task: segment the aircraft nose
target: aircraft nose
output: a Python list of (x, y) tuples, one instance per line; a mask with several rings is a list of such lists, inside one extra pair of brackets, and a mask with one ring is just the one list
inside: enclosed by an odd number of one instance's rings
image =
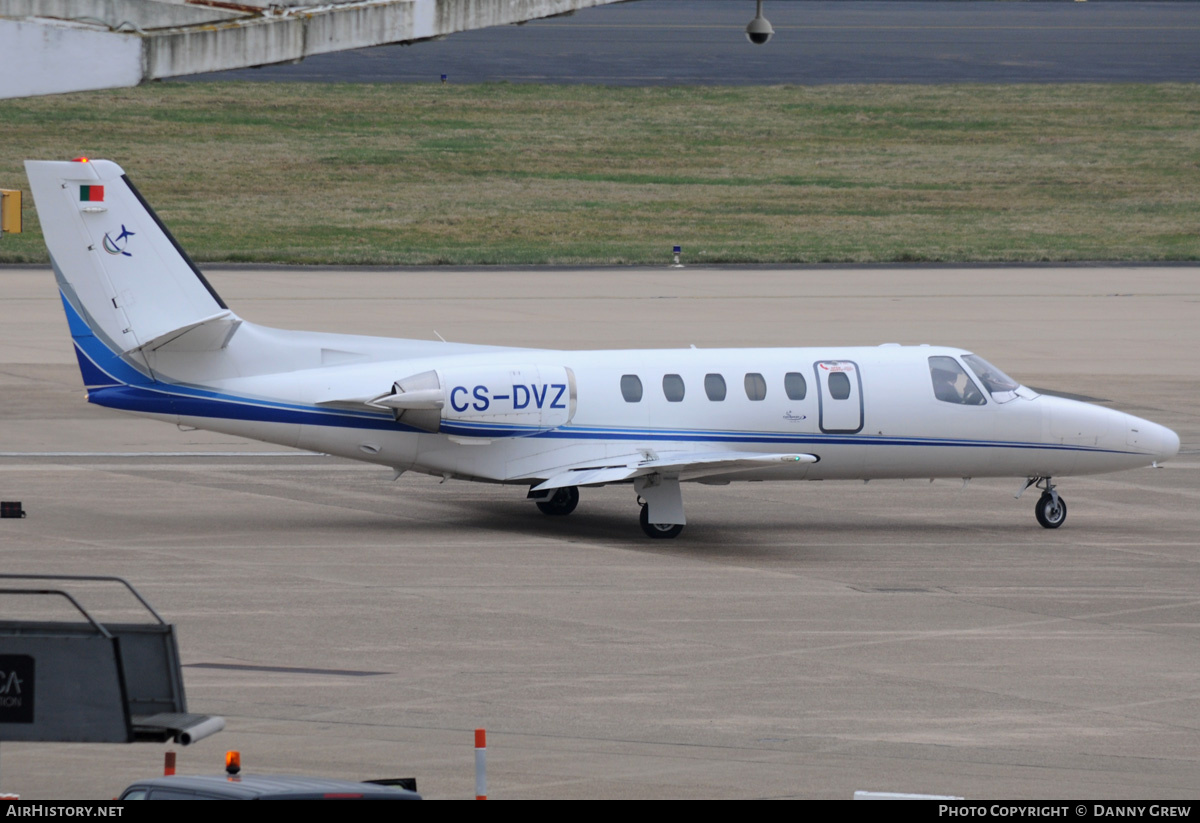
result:
[(1160, 462), (1168, 460), (1174, 457), (1178, 454), (1180, 447), (1180, 438), (1176, 432), (1163, 426), (1156, 425), (1155, 428), (1157, 430), (1154, 436), (1157, 440), (1158, 446), (1154, 449), (1156, 456), (1156, 460)]
[(1180, 438), (1176, 432), (1164, 426), (1142, 419), (1130, 416), (1129, 421), (1127, 439), (1128, 444), (1143, 449), (1151, 455), (1156, 462), (1163, 462), (1176, 456), (1180, 448)]

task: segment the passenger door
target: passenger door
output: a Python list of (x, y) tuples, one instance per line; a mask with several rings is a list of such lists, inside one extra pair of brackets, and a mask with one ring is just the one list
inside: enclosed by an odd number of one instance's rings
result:
[(857, 364), (852, 361), (841, 360), (817, 361), (814, 366), (818, 388), (820, 428), (823, 433), (857, 433), (863, 429), (863, 405), (861, 377)]

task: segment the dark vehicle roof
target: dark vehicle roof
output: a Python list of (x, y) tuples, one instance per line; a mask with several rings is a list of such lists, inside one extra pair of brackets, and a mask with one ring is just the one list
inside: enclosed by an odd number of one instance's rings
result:
[(282, 775), (243, 775), (235, 777), (224, 775), (192, 775), (154, 778), (133, 783), (121, 794), (121, 800), (136, 789), (148, 792), (146, 799), (228, 799), (251, 800), (284, 799), (379, 799), (394, 800), (421, 799), (419, 794), (398, 787), (328, 778)]

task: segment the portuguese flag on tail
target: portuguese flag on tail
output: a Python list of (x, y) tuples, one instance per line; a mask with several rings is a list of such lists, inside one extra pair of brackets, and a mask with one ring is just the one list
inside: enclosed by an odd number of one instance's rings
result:
[(80, 201), (103, 202), (104, 198), (104, 187), (95, 185), (80, 185)]

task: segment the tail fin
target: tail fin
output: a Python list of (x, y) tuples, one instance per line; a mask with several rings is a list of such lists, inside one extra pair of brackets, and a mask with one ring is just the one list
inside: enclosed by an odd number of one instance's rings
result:
[(230, 311), (115, 162), (78, 160), (68, 162), (26, 161), (26, 169), (43, 232), (79, 354), (85, 383), (88, 387), (155, 380), (142, 353), (166, 347), (191, 351), (223, 349), (241, 321)]

